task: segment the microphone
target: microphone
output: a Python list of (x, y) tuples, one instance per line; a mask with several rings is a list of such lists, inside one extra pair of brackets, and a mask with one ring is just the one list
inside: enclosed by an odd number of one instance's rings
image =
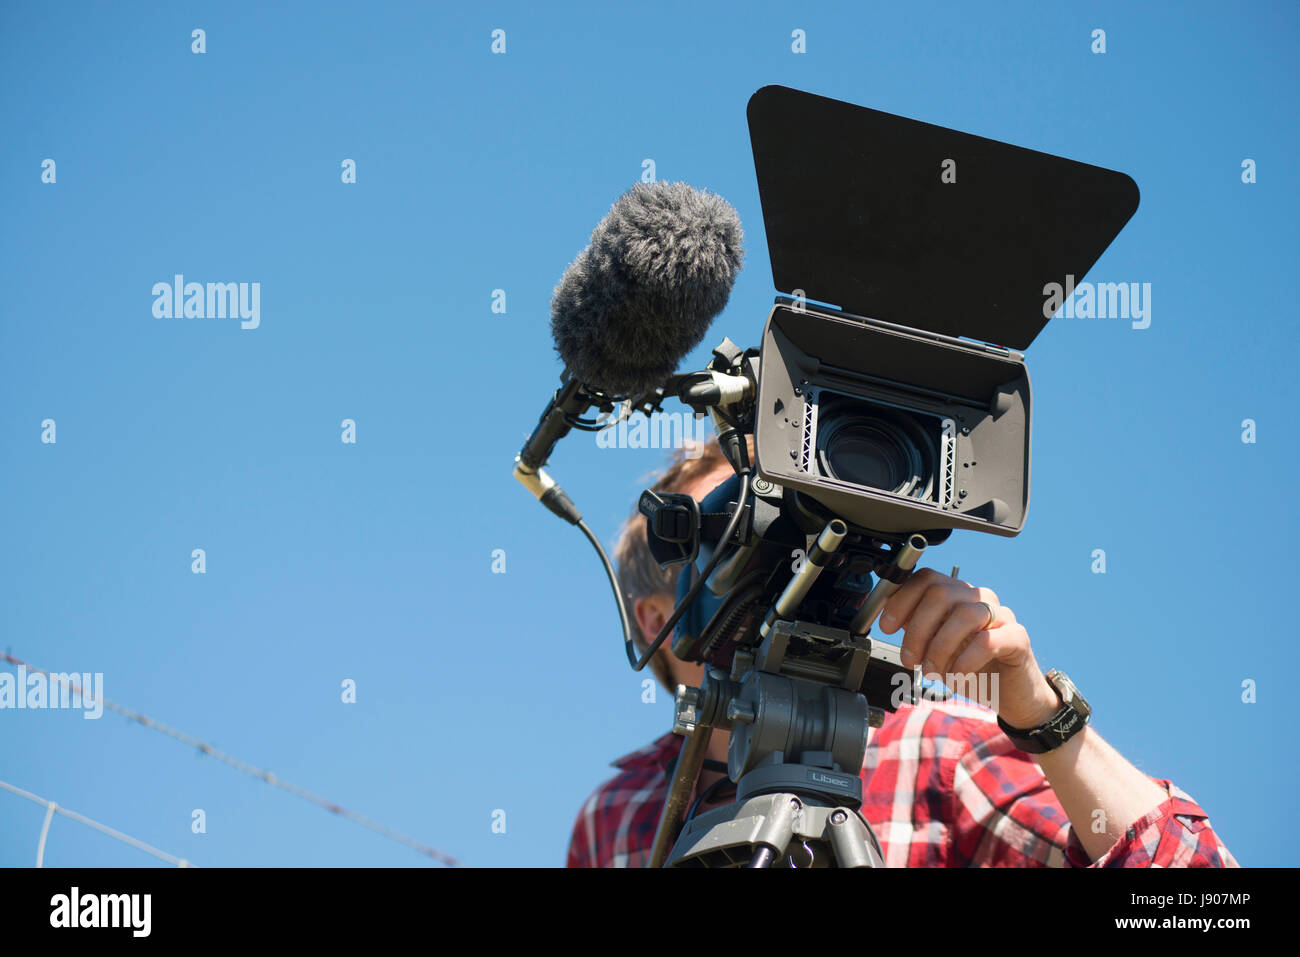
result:
[(585, 413), (592, 406), (591, 397), (577, 378), (569, 375), (566, 370), (562, 385), (549, 402), (533, 432), (515, 459), (514, 476), (549, 510), (571, 524), (578, 525), (582, 524), (582, 515), (563, 490), (543, 468), (555, 446), (571, 429), (571, 420)]
[(550, 510), (575, 526), (582, 522), (581, 514), (543, 468), (558, 441), (571, 430), (571, 423), (595, 405), (654, 393), (702, 338), (725, 305), (743, 261), (743, 233), (737, 211), (721, 197), (682, 183), (638, 183), (618, 199), (591, 235), (590, 241), (565, 271), (551, 298), (551, 329), (557, 351), (565, 366), (562, 382), (516, 460), (514, 475)]
[(592, 234), (590, 242), (566, 270), (552, 296), (551, 327), (557, 352), (572, 375), (592, 388), (608, 395), (638, 396), (655, 390), (701, 340), (726, 303), (743, 260), (743, 233), (737, 211), (721, 197), (682, 183), (639, 183), (619, 198)]

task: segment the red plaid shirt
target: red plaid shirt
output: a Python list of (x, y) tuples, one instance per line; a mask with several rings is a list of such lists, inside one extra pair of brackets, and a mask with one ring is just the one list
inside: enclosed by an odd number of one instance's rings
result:
[[(1206, 812), (1170, 781), (1152, 778), (1170, 797), (1157, 808), (1128, 827), (1122, 837), (1095, 863), (1089, 858), (1038, 764), (1003, 735), (991, 710), (963, 701), (924, 702), (887, 714), (882, 728), (872, 730), (861, 772), (864, 796), (862, 812), (880, 841), (887, 866), (1239, 867), (1212, 829)], [(613, 762), (621, 773), (595, 791), (582, 808), (573, 831), (567, 862), (568, 867), (645, 867), (683, 738), (669, 732), (648, 746)]]

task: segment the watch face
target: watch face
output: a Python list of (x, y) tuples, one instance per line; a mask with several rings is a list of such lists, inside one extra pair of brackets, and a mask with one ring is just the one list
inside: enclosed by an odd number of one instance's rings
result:
[(1090, 706), (1070, 680), (1063, 672), (1053, 669), (1047, 676), (1053, 687), (1057, 689), (1064, 703), (1071, 706), (1083, 716), (1088, 717), (1091, 712)]

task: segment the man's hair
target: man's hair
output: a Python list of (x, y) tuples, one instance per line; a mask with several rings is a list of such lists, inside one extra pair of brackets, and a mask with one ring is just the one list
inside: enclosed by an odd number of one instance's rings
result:
[[(636, 600), (662, 594), (674, 595), (681, 565), (662, 570), (651, 554), (645, 532), (645, 520), (634, 507), (631, 515), (621, 528), (614, 550), (618, 578), (637, 651), (642, 655), (654, 636), (643, 636), (634, 613)], [(711, 437), (704, 443), (688, 440), (674, 452), (666, 470), (651, 487), (656, 492), (679, 492), (687, 485), (729, 464), (718, 445), (716, 438)], [(668, 648), (666, 642), (647, 665), (662, 685), (671, 692), (675, 692), (668, 657), (662, 652)], [(749, 442), (752, 461), (752, 436)]]

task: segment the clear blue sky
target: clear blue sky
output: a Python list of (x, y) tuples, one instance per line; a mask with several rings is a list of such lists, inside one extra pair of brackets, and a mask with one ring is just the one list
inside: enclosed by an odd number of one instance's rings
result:
[[(653, 158), (659, 177), (713, 189), (735, 204), (746, 227), (747, 266), (694, 364), (723, 336), (756, 345), (773, 296), (744, 111), (749, 95), (779, 83), (1126, 172), (1141, 186), (1141, 208), (1089, 278), (1152, 284), (1152, 323), (1141, 331), (1120, 320), (1054, 319), (1027, 353), (1036, 399), (1031, 513), (1019, 539), (957, 533), (933, 560), (995, 590), (1027, 626), (1041, 664), (1067, 670), (1096, 708), (1095, 726), (1136, 765), (1191, 792), (1243, 865), (1297, 864), (1300, 839), (1284, 817), (1296, 804), (1296, 442), (1286, 437), (1298, 403), (1291, 296), (1298, 247), (1296, 9), (1292, 3), (708, 4), (635, 5), (6, 3), (0, 10), (0, 288), (0, 647), (49, 670), (103, 672), (107, 696), (477, 866), (561, 864), (576, 811), (614, 759), (668, 729), (668, 695), (648, 705), (623, 657), (612, 600), (595, 556), (579, 534), (540, 508), (510, 477), (510, 462), (559, 376), (546, 322), (552, 287), (611, 203)], [(0, 777), (201, 865), (422, 865), (423, 857), (114, 715), (0, 711)], [(554, 471), (607, 542), (663, 453), (597, 448), (591, 436), (572, 436), (553, 459)], [(194, 281), (261, 282), (261, 323), (154, 318), (152, 287), (179, 272)], [(154, 859), (66, 819), (55, 820), (45, 858), (50, 865), (152, 865)], [(0, 866), (33, 863), (42, 809), (0, 792)], [(1258, 183), (1241, 183), (1242, 159), (1256, 160)], [(206, 54), (191, 53), (192, 29), (206, 30)], [(806, 30), (807, 53), (791, 53), (792, 30)], [(206, 574), (191, 574), (194, 548), (206, 549)], [(491, 54), (493, 29), (506, 30), (506, 54)], [(356, 444), (339, 441), (344, 418), (356, 421)], [(56, 420), (56, 444), (41, 443), (42, 420)], [(344, 159), (356, 161), (357, 183), (339, 182)], [(207, 833), (191, 833), (192, 810), (206, 811)], [(1106, 550), (1107, 574), (1090, 571), (1095, 548)], [(340, 702), (343, 680), (356, 681), (357, 703)], [(492, 313), (492, 290), (506, 290), (506, 314)], [(1095, 28), (1106, 30), (1106, 53), (1089, 51)], [(1257, 443), (1241, 442), (1245, 418), (1256, 420)], [(505, 550), (506, 574), (492, 573), (492, 550)], [(56, 160), (56, 183), (40, 181), (45, 158)], [(1244, 679), (1257, 682), (1256, 703), (1241, 702)]]

